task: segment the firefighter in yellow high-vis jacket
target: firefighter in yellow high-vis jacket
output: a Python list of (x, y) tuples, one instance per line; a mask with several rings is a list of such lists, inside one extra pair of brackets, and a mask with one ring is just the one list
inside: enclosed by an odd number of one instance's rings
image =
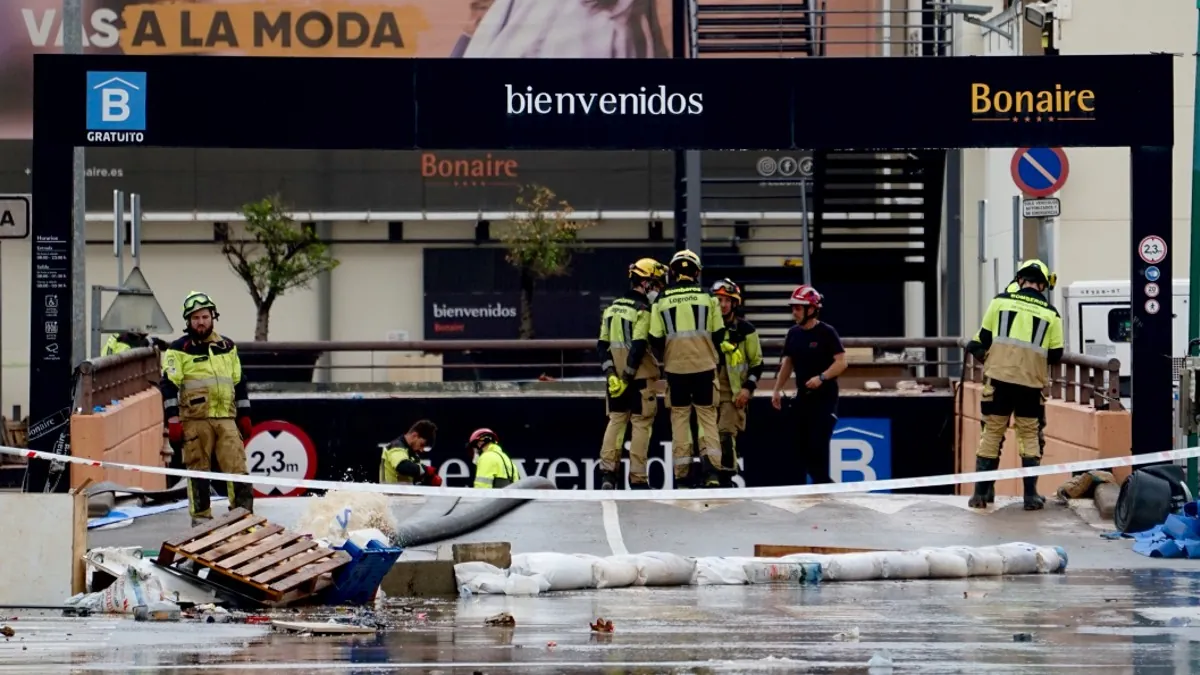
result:
[(627, 426), (632, 425), (630, 444), (629, 489), (648, 489), (647, 463), (652, 429), (657, 410), (656, 384), (660, 374), (658, 365), (648, 345), (652, 303), (665, 284), (667, 268), (656, 260), (643, 258), (630, 265), (628, 273), (630, 288), (604, 311), (597, 346), (607, 383), (606, 403), (608, 418), (600, 452), (601, 489), (616, 489), (622, 481), (618, 471)]
[(732, 479), (738, 474), (739, 453), (737, 446), (737, 435), (746, 428), (747, 408), (764, 370), (760, 337), (753, 323), (738, 316), (737, 311), (743, 301), (741, 288), (730, 279), (721, 279), (713, 284), (711, 291), (719, 303), (725, 326), (720, 346), (721, 360), (717, 375), (719, 402), (717, 423), (722, 453), (721, 487), (733, 487)]
[(685, 487), (692, 461), (693, 443), (690, 420), (692, 410), (696, 412), (701, 460), (701, 473), (706, 488), (720, 485), (720, 471), (724, 469), (717, 425), (717, 393), (716, 372), (719, 362), (718, 345), (722, 342), (725, 329), (717, 299), (700, 285), (701, 266), (699, 257), (689, 249), (674, 254), (668, 265), (670, 282), (656, 300), (651, 311), (650, 343), (661, 355), (667, 382), (667, 404), (670, 410), (673, 443), (674, 477), (678, 487)]
[[(197, 471), (212, 471), (214, 457), (220, 473), (248, 475), (244, 444), (252, 430), (248, 392), (236, 346), (232, 340), (215, 332), (214, 323), (219, 317), (216, 304), (207, 294), (193, 291), (184, 300), (185, 335), (170, 344), (163, 357), (162, 391), (169, 441), (175, 452), (181, 452), (186, 469)], [(188, 479), (189, 508), (194, 526), (212, 518), (209, 481), (204, 479)], [(238, 482), (229, 485), (230, 507), (253, 510), (253, 494), (251, 484)]]
[[(980, 329), (966, 349), (984, 364), (984, 385), (981, 397), (981, 409), (984, 425), (977, 451), (976, 471), (992, 471), (998, 468), (1002, 440), (1012, 416), (1022, 467), (1040, 466), (1042, 453), (1038, 436), (1038, 420), (1044, 416), (1043, 390), (1048, 383), (1049, 365), (1060, 362), (1064, 349), (1062, 322), (1059, 312), (1048, 301), (1045, 295), (1054, 276), (1041, 260), (1028, 260), (1021, 264), (1017, 272), (1018, 291), (1014, 293), (1006, 291), (995, 297), (988, 306)], [(1037, 477), (1023, 478), (1025, 510), (1044, 509), (1045, 499), (1037, 493)], [(994, 495), (994, 481), (976, 483), (969, 507), (985, 508)]]

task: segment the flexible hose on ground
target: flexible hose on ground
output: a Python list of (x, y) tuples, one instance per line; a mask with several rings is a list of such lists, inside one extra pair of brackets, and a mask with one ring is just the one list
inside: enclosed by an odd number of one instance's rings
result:
[[(406, 522), (398, 526), (392, 544), (402, 549), (437, 542), (474, 531), (529, 500), (515, 499), (489, 499), (479, 503), (455, 508), (453, 512), (445, 516), (412, 522)], [(515, 489), (557, 489), (554, 482), (541, 476), (532, 476), (519, 480), (508, 487)]]

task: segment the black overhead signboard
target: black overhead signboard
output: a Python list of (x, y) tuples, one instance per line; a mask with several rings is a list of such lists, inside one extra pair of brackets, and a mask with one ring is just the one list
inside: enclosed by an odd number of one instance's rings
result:
[[(61, 144), (190, 147), (361, 149), (635, 149), (989, 147), (1171, 145), (1173, 128), (1170, 108), (1162, 112), (1145, 102), (1173, 89), (1169, 55), (902, 59), (626, 60), (454, 59), (220, 58), (38, 55), (35, 59), (35, 100), (52, 81), (55, 98), (37, 111), (35, 138)], [(100, 120), (100, 93), (109, 91), (113, 101), (134, 111), (123, 123)], [(275, 92), (292, 92), (299, 103), (280, 106), (278, 96), (263, 96), (264, 82)], [(88, 127), (90, 99), (95, 123)]]
[[(73, 328), (66, 310), (49, 330), (51, 304), (71, 308), (70, 291), (44, 275), (70, 268), (72, 146), (445, 150), (500, 149), (510, 150), (837, 149), (942, 148), (946, 147), (1127, 146), (1132, 147), (1131, 279), (1135, 329), (1132, 367), (1135, 372), (1133, 440), (1135, 452), (1161, 451), (1171, 446), (1171, 315), (1147, 301), (1143, 281), (1150, 265), (1156, 278), (1171, 278), (1172, 55), (857, 59), (441, 60), (39, 55), (35, 56), (33, 198), (35, 202), (31, 339), (31, 448), (51, 451), (62, 434), (32, 430), (61, 427), (58, 415), (71, 409), (71, 360), (62, 357)], [(45, 462), (33, 462), (31, 488), (39, 490), (45, 478)], [(1158, 241), (1152, 263), (1135, 243)], [(289, 104), (280, 106), (279, 92), (287, 93)]]

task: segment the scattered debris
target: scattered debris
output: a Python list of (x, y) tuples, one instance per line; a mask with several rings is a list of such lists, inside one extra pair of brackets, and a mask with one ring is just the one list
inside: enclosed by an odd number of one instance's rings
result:
[(315, 635), (373, 634), (377, 632), (376, 628), (371, 626), (351, 625), (332, 621), (324, 622), (309, 622), (274, 620), (270, 623), (275, 628), (287, 632)]
[(860, 641), (861, 635), (859, 627), (856, 626), (847, 631), (838, 633), (833, 636), (833, 640), (837, 641), (854, 642)]
[(607, 621), (601, 617), (598, 617), (596, 621), (589, 626), (593, 632), (608, 633), (614, 632), (614, 625), (611, 620)]
[(15, 635), (15, 631), (9, 625), (5, 625), (0, 628), (0, 635), (9, 638)]
[(514, 627), (516, 624), (515, 618), (510, 614), (506, 612), (503, 612), (488, 618), (483, 622), (487, 626)]
[(179, 621), (181, 617), (181, 612), (179, 606), (169, 601), (162, 600), (154, 602), (149, 605), (138, 605), (133, 608), (133, 613), (135, 621), (147, 621), (170, 622)]
[(876, 652), (867, 663), (869, 675), (882, 675), (892, 673), (894, 664), (890, 650), (883, 649)]
[(556, 641), (549, 641), (547, 644), (547, 649), (553, 649), (558, 646), (557, 645)]
[(968, 591), (964, 591), (963, 595), (964, 599), (984, 598), (988, 596), (987, 592), (978, 591), (974, 592)]
[(1013, 642), (1028, 642), (1032, 641), (1033, 637), (1031, 633), (1023, 632), (1013, 634)]

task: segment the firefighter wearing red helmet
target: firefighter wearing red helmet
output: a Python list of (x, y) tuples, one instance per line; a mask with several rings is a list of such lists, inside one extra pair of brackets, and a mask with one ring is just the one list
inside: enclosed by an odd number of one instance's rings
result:
[(666, 401), (670, 411), (673, 445), (675, 484), (681, 487), (687, 482), (692, 462), (693, 440), (691, 429), (691, 412), (695, 410), (701, 450), (701, 472), (706, 487), (720, 486), (720, 472), (723, 468), (717, 423), (717, 395), (716, 373), (719, 362), (718, 345), (723, 341), (724, 327), (717, 299), (700, 285), (701, 260), (693, 251), (683, 250), (674, 255), (668, 265), (670, 281), (653, 305), (651, 312), (650, 344), (660, 354), (667, 381)]
[(712, 285), (711, 291), (718, 301), (725, 324), (722, 341), (719, 346), (721, 358), (717, 376), (719, 396), (718, 417), (717, 423), (722, 452), (721, 487), (733, 487), (733, 478), (738, 474), (739, 458), (736, 436), (745, 429), (747, 407), (763, 371), (763, 362), (760, 337), (752, 323), (738, 316), (737, 310), (743, 303), (741, 288), (730, 279), (720, 279)]
[(839, 393), (837, 379), (847, 367), (844, 349), (838, 333), (833, 326), (819, 319), (824, 299), (812, 286), (805, 284), (796, 289), (789, 300), (796, 325), (789, 329), (772, 398), (772, 405), (778, 410), (782, 409), (781, 395), (794, 372), (797, 382), (797, 393), (792, 405), (798, 451), (792, 458), (797, 464), (795, 471), (802, 482), (809, 477), (812, 483), (831, 483), (830, 468), (830, 444), (836, 422)]
[(471, 433), (466, 448), (471, 451), (476, 469), (473, 487), (479, 489), (505, 488), (515, 482), (518, 478), (514, 464), (498, 443), (498, 435), (489, 428), (481, 428)]

